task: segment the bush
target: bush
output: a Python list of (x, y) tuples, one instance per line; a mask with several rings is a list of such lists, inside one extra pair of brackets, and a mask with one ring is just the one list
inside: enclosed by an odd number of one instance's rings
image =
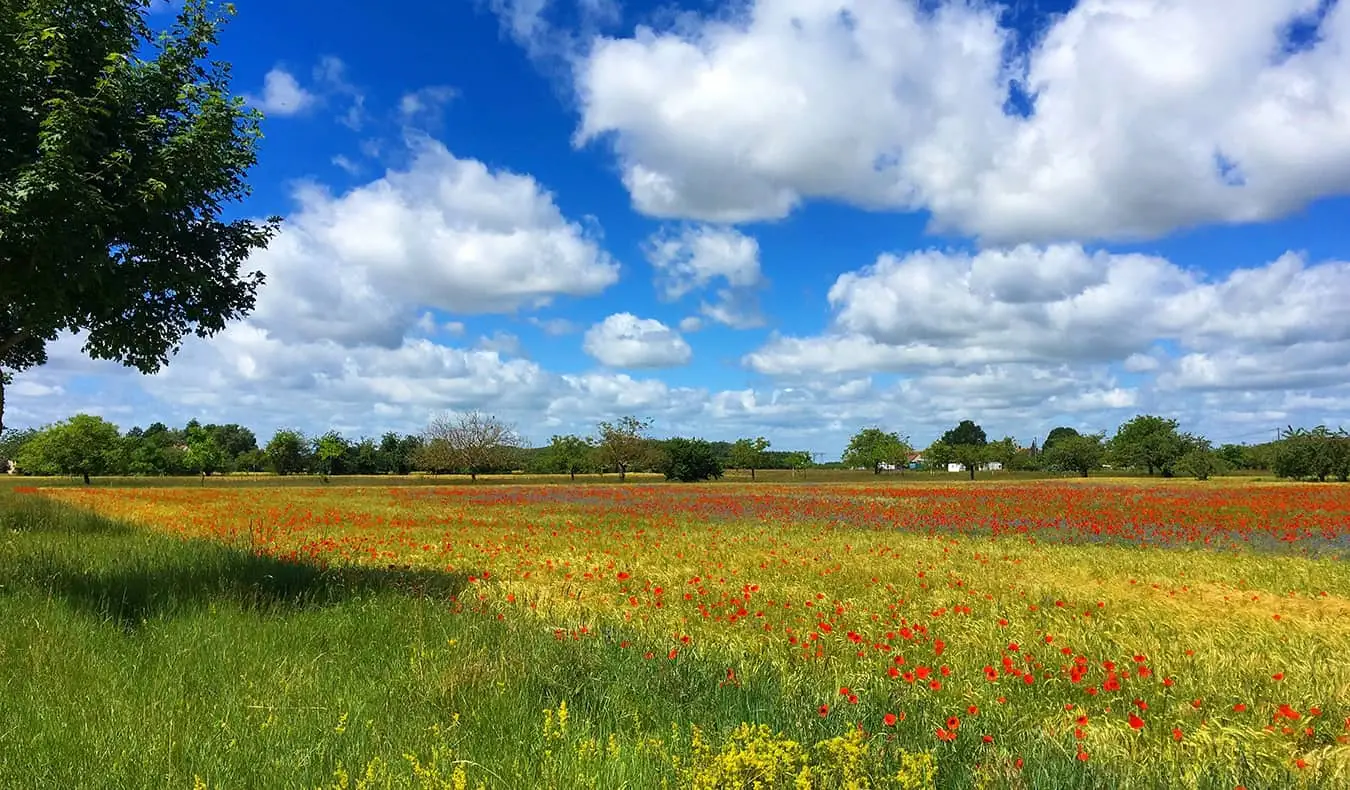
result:
[(677, 480), (683, 482), (692, 482), (720, 478), (724, 470), (711, 443), (701, 439), (673, 438), (665, 442), (665, 451), (661, 471), (668, 480)]

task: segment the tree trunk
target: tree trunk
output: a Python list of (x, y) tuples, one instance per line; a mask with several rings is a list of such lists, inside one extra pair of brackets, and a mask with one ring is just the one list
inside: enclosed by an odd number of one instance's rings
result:
[(5, 376), (3, 369), (0, 369), (0, 438), (2, 438), (4, 433), (4, 423), (3, 419), (5, 402), (4, 398)]
[(874, 475), (880, 475), (881, 469), (881, 465), (877, 463), (874, 467)]
[(755, 481), (756, 477), (756, 470), (753, 468), (750, 469), (752, 481)]
[(969, 479), (974, 482), (975, 476), (976, 468), (973, 464), (967, 467), (969, 475)]
[(570, 471), (569, 469), (570, 479), (573, 483), (574, 482), (576, 473), (575, 469), (571, 469)]
[(626, 464), (618, 464), (619, 477), (621, 482), (626, 479)]
[(1086, 468), (1082, 468), (1081, 470), (1080, 468), (1081, 475), (1084, 479), (1085, 478), (1089, 477), (1089, 470)]
[(87, 486), (91, 484), (90, 476), (88, 472), (83, 472), (82, 475), (83, 480), (83, 484)]
[(471, 470), (470, 472), (471, 478), (471, 482), (476, 482), (476, 471)]

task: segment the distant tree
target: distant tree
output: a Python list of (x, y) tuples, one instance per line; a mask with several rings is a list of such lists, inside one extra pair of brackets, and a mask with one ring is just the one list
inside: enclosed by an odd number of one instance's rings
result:
[(842, 457), (842, 461), (846, 466), (870, 468), (875, 474), (880, 474), (883, 465), (890, 464), (899, 467), (906, 463), (912, 448), (898, 433), (882, 431), (879, 427), (869, 427), (863, 429), (852, 437)]
[(644, 460), (650, 458), (653, 448), (647, 435), (652, 423), (630, 415), (621, 417), (612, 422), (604, 421), (598, 423), (596, 442), (598, 455), (603, 465), (615, 469), (623, 481), (630, 468), (640, 465)]
[(236, 459), (235, 464), (236, 471), (256, 473), (264, 471), (268, 465), (268, 459), (266, 453), (261, 449), (254, 449), (240, 454)]
[(1176, 471), (1202, 481), (1208, 480), (1212, 475), (1222, 472), (1226, 467), (1224, 460), (1219, 454), (1203, 444), (1196, 443), (1176, 461)]
[(795, 477), (798, 472), (812, 466), (813, 462), (811, 452), (802, 450), (803, 451), (790, 451), (785, 454), (785, 463)]
[(546, 461), (545, 466), (552, 472), (569, 475), (574, 481), (576, 474), (586, 472), (593, 467), (595, 456), (595, 446), (589, 438), (574, 435), (553, 435), (545, 453)]
[(344, 457), (345, 466), (350, 473), (362, 475), (372, 475), (381, 472), (381, 452), (379, 447), (372, 438), (364, 437), (350, 446)]
[(442, 438), (424, 438), (410, 455), (410, 462), (414, 468), (436, 475), (455, 471), (457, 467), (458, 457), (448, 439)]
[(1047, 441), (1047, 449), (1043, 451), (1044, 465), (1051, 470), (1076, 472), (1083, 477), (1088, 477), (1091, 471), (1100, 468), (1107, 451), (1104, 434), (1075, 434), (1058, 436), (1054, 442)]
[(1222, 445), (1215, 451), (1218, 456), (1228, 468), (1235, 469), (1251, 468), (1246, 465), (1246, 448), (1242, 445), (1229, 443)]
[(1004, 438), (986, 445), (985, 452), (985, 457), (988, 462), (996, 462), (1005, 470), (1011, 470), (1016, 466), (1019, 455), (1019, 448), (1014, 437), (1004, 437)]
[(721, 477), (723, 473), (722, 466), (711, 443), (703, 439), (691, 438), (672, 438), (664, 442), (664, 462), (661, 470), (667, 480), (677, 480), (683, 482), (695, 482)]
[(1139, 469), (1145, 469), (1150, 476), (1158, 470), (1166, 476), (1170, 474), (1175, 463), (1189, 448), (1187, 441), (1180, 431), (1176, 420), (1152, 415), (1139, 415), (1121, 425), (1110, 443), (1110, 451), (1115, 460), (1123, 465)]
[(18, 465), (29, 472), (37, 474), (61, 474), (81, 476), (85, 485), (89, 484), (92, 476), (105, 474), (119, 463), (120, 438), (117, 426), (99, 417), (85, 414), (77, 414), (69, 419), (49, 426), (30, 438), (19, 450)]
[(62, 332), (84, 332), (84, 353), (151, 372), (161, 368), (188, 332), (207, 337), (253, 309), (261, 273), (241, 273), (241, 265), (273, 237), (281, 220), (222, 219), (228, 205), (248, 196), (247, 173), (255, 163), (262, 115), (231, 94), (229, 64), (209, 58), (225, 19), (205, 0), (187, 0), (168, 31), (154, 31), (147, 21), (151, 4), (142, 0), (8, 0), (0, 5), (0, 291), (0, 429), (3, 425), (4, 388), (14, 373), (45, 363), (47, 345)]
[(337, 466), (341, 460), (350, 450), (349, 442), (337, 431), (329, 431), (321, 436), (314, 439), (312, 443), (312, 455), (316, 462), (320, 473), (325, 479), (330, 475), (339, 473), (343, 471)]
[(427, 444), (441, 440), (450, 451), (453, 468), (467, 472), (474, 481), (479, 474), (509, 469), (514, 459), (514, 454), (522, 445), (522, 440), (512, 427), (493, 416), (471, 411), (457, 416), (439, 415), (433, 418), (424, 434)]
[(1041, 452), (1048, 452), (1059, 439), (1066, 438), (1079, 435), (1079, 431), (1071, 427), (1063, 426), (1052, 429), (1048, 434), (1044, 443), (1041, 448)]
[(279, 429), (265, 447), (265, 454), (269, 465), (276, 474), (285, 476), (304, 470), (307, 460), (307, 443), (303, 434), (297, 430), (287, 429)]
[(922, 454), (925, 467), (930, 470), (943, 471), (947, 470), (949, 464), (956, 461), (956, 457), (952, 448), (940, 440), (932, 443)]
[(962, 420), (957, 426), (947, 431), (940, 439), (941, 443), (950, 448), (956, 462), (961, 464), (968, 473), (971, 480), (975, 479), (975, 471), (987, 462), (988, 456), (986, 449), (987, 439), (985, 432), (979, 425), (970, 420)]
[(243, 426), (234, 423), (222, 425), (211, 424), (205, 425), (205, 430), (213, 439), (224, 455), (223, 469), (239, 468), (238, 458), (244, 454), (258, 449), (257, 440), (253, 431)]
[(226, 454), (218, 443), (214, 434), (199, 424), (196, 420), (191, 420), (184, 429), (184, 436), (186, 447), (186, 461), (190, 470), (205, 477), (218, 472), (226, 461)]
[(20, 430), (10, 429), (0, 434), (0, 474), (5, 473), (11, 460), (17, 465), (18, 450), (28, 441), (37, 435), (38, 430), (30, 428)]
[(763, 468), (765, 451), (770, 447), (770, 441), (761, 436), (753, 439), (747, 438), (739, 439), (731, 445), (728, 457), (728, 463), (733, 468), (745, 469), (749, 471), (753, 481), (756, 477), (756, 469)]
[(391, 431), (382, 435), (379, 444), (379, 466), (378, 471), (385, 474), (404, 475), (409, 474), (415, 465), (413, 460), (415, 453), (422, 447), (422, 438), (415, 434), (403, 436)]
[(1350, 437), (1343, 431), (1332, 431), (1324, 425), (1311, 429), (1287, 428), (1282, 434), (1274, 453), (1273, 470), (1279, 477), (1299, 479), (1314, 479), (1321, 482), (1333, 476), (1344, 482), (1350, 477)]

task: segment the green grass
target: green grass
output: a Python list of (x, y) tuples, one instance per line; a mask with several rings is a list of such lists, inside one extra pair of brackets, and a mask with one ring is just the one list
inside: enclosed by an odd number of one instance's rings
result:
[[(686, 787), (702, 776), (705, 787), (742, 786), (716, 777), (764, 775), (805, 749), (818, 770), (816, 787), (843, 786), (848, 771), (879, 777), (902, 773), (907, 781), (871, 786), (1055, 788), (1165, 787), (1178, 783), (1177, 766), (1120, 759), (1078, 764), (1068, 733), (1018, 732), (1016, 714), (991, 712), (1001, 744), (990, 749), (969, 738), (944, 748), (929, 778), (921, 763), (937, 752), (931, 738), (907, 742), (879, 733), (855, 743), (848, 715), (812, 716), (822, 694), (805, 673), (785, 671), (782, 661), (737, 656), (738, 684), (726, 684), (727, 654), (693, 649), (667, 660), (669, 643), (616, 623), (578, 639), (568, 633), (577, 624), (507, 616), (479, 599), (464, 575), (396, 567), (326, 567), (256, 556), (235, 547), (157, 534), (36, 496), (0, 492), (0, 717), (0, 788), (194, 788), (455, 787), (460, 777), (471, 787)], [(1215, 754), (1212, 764), (1197, 758), (1184, 784), (1197, 788), (1298, 786), (1288, 770), (1233, 765), (1233, 754)], [(764, 722), (770, 731), (731, 736), (738, 724)], [(1342, 777), (1320, 774), (1310, 787), (1338, 787)], [(932, 729), (942, 714), (912, 708)], [(689, 725), (705, 731), (709, 746), (699, 747)], [(557, 725), (560, 704), (568, 710), (565, 731)]]

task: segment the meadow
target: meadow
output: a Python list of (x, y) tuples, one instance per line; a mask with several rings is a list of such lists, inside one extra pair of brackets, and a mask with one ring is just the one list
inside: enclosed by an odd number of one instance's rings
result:
[(1332, 485), (1110, 481), (907, 482), (856, 480), (839, 483), (452, 485), (213, 485), (8, 488), (0, 503), (0, 787), (365, 788), (407, 787), (1114, 788), (1350, 787), (1350, 490)]

